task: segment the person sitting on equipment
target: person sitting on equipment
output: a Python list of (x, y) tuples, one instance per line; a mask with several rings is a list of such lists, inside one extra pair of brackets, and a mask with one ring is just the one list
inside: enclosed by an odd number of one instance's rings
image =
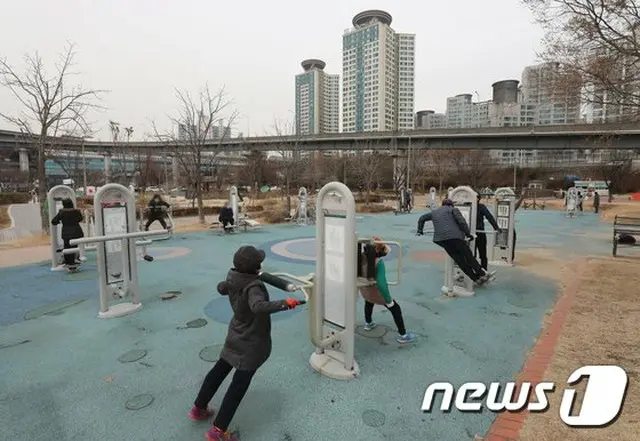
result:
[(234, 215), (233, 210), (228, 202), (220, 210), (218, 219), (222, 226), (225, 231), (232, 231), (234, 224)]
[(260, 270), (266, 254), (252, 246), (243, 246), (236, 251), (233, 258), (233, 268), (229, 270), (225, 281), (219, 283), (217, 289), (220, 294), (228, 297), (233, 313), (227, 333), (226, 339), (218, 360), (205, 378), (189, 415), (191, 419), (201, 421), (208, 420), (215, 413), (207, 408), (213, 397), (231, 371), (235, 368), (235, 372), (215, 418), (205, 437), (210, 441), (238, 441), (237, 437), (226, 430), (249, 387), (253, 377), (260, 366), (267, 361), (270, 356), (272, 347), (270, 314), (292, 309), (304, 302), (293, 298), (271, 301), (265, 285), (260, 278)]
[(155, 194), (148, 204), (148, 219), (145, 225), (145, 231), (148, 231), (151, 224), (156, 221), (159, 221), (161, 225), (164, 229), (168, 229), (164, 217), (165, 210), (171, 206), (166, 202), (165, 202), (159, 194)]
[(484, 222), (485, 218), (490, 223), (494, 230), (500, 233), (501, 231), (494, 217), (485, 204), (480, 203), (481, 195), (478, 193), (477, 197), (478, 201), (477, 205), (476, 222), (476, 233), (477, 235), (475, 243), (474, 257), (479, 254), (481, 266), (486, 272), (488, 268), (487, 245), (487, 236), (484, 232), (485, 225)]
[[(67, 198), (62, 201), (63, 208), (59, 210), (55, 217), (52, 219), (51, 224), (55, 226), (62, 223), (62, 228), (61, 235), (65, 249), (77, 248), (70, 245), (70, 240), (84, 237), (84, 233), (80, 224), (84, 220), (81, 211), (75, 208), (72, 200)], [(77, 265), (77, 256), (73, 254), (63, 254), (65, 265), (72, 271), (76, 269)]]
[[(364, 331), (369, 331), (375, 328), (376, 326), (372, 319), (373, 310), (375, 304), (384, 305), (392, 314), (398, 333), (397, 342), (403, 344), (412, 343), (415, 339), (415, 335), (407, 332), (405, 327), (401, 309), (398, 303), (392, 298), (386, 278), (386, 267), (383, 258), (390, 253), (390, 248), (385, 244), (375, 244), (375, 272), (376, 284), (363, 287), (360, 288), (360, 292), (365, 301), (364, 313), (365, 317)], [(383, 240), (378, 237), (373, 237), (374, 242)]]
[(472, 235), (468, 225), (461, 213), (454, 205), (453, 201), (447, 198), (442, 202), (442, 206), (432, 211), (421, 216), (418, 222), (417, 235), (424, 235), (423, 230), (425, 222), (432, 221), (434, 226), (433, 242), (444, 249), (447, 253), (464, 273), (468, 277), (478, 285), (483, 285), (491, 279), (492, 275), (483, 269), (474, 257), (464, 238), (475, 239)]

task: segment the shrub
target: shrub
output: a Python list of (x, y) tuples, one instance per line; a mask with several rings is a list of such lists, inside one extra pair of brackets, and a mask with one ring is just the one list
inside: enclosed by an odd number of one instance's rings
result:
[(6, 205), (27, 203), (31, 200), (31, 196), (29, 193), (15, 192), (0, 192), (0, 205)]

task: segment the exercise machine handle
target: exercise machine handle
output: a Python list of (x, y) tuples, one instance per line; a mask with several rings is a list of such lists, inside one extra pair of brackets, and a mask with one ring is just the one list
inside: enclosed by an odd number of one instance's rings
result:
[(260, 275), (260, 278), (263, 282), (273, 286), (284, 291), (292, 292), (297, 291), (298, 288), (292, 283), (283, 278), (263, 271)]

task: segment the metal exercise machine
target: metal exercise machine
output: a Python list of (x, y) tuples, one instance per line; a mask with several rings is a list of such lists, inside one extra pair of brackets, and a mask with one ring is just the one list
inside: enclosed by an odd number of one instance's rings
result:
[(578, 197), (578, 191), (576, 187), (572, 187), (567, 190), (566, 197), (566, 217), (570, 217), (573, 218), (577, 214), (579, 198)]
[[(151, 241), (160, 241), (167, 240), (172, 238), (175, 225), (172, 215), (172, 207), (167, 208), (163, 206), (162, 209), (162, 213), (166, 220), (168, 225), (166, 230), (153, 230), (156, 231), (164, 231), (165, 234), (154, 237)], [(147, 218), (149, 211), (148, 207), (146, 208), (141, 207), (139, 213), (139, 231), (143, 231), (145, 224), (145, 218)]]
[(508, 187), (497, 188), (494, 194), (494, 212), (497, 224), (501, 232), (493, 235), (493, 244), (489, 249), (489, 264), (496, 266), (513, 266), (512, 258), (513, 252), (513, 244), (515, 224), (515, 211), (516, 195), (512, 189)]
[[(370, 277), (372, 269), (358, 268), (358, 263), (367, 260), (362, 245), (374, 243), (370, 238), (358, 239), (356, 235), (355, 199), (347, 186), (338, 182), (330, 182), (320, 190), (316, 204), (317, 221), (316, 238), (317, 259), (315, 273), (304, 277), (299, 277), (284, 273), (273, 274), (294, 281), (286, 291), (304, 291), (309, 307), (309, 323), (311, 340), (316, 348), (310, 359), (310, 363), (314, 370), (333, 379), (346, 380), (358, 377), (360, 370), (354, 356), (356, 315), (356, 305), (359, 287), (370, 285), (376, 281)], [(398, 280), (389, 284), (399, 284), (401, 269), (401, 256), (398, 263)], [(398, 254), (402, 255), (399, 242), (379, 241), (383, 243), (399, 246)]]
[[(474, 295), (474, 282), (470, 279), (460, 270), (451, 257), (447, 255), (445, 261), (445, 273), (444, 284), (441, 290), (445, 295), (467, 297)], [(475, 236), (476, 232), (477, 200), (477, 194), (470, 186), (459, 186), (449, 191), (449, 198), (453, 201), (454, 205), (461, 213), (468, 225), (472, 235)], [(473, 252), (475, 245), (475, 240), (469, 240), (468, 245)]]
[[(97, 236), (71, 240), (70, 244), (82, 247), (87, 244), (97, 244), (97, 265), (99, 276), (100, 308), (99, 318), (113, 318), (132, 314), (142, 308), (138, 279), (137, 262), (137, 244), (146, 247), (150, 240), (136, 242), (137, 239), (156, 237), (166, 234), (166, 231), (140, 232), (136, 231), (136, 217), (135, 196), (125, 187), (118, 184), (107, 184), (99, 189), (94, 196), (94, 205)], [(122, 300), (129, 296), (132, 301), (110, 304), (114, 300)], [(149, 261), (154, 260), (145, 253), (145, 260)], [(66, 250), (71, 252), (76, 250)]]
[(413, 204), (411, 190), (401, 186), (398, 191), (398, 205), (396, 210), (394, 210), (394, 214), (407, 214), (411, 213), (412, 208)]
[(429, 190), (428, 208), (432, 209), (430, 210), (435, 210), (439, 206), (437, 198), (437, 191), (435, 187), (431, 187)]
[(76, 196), (75, 192), (71, 187), (64, 185), (57, 185), (50, 189), (47, 195), (49, 222), (51, 234), (51, 271), (59, 271), (67, 269), (64, 263), (64, 256), (63, 252), (64, 244), (61, 236), (62, 228), (61, 224), (55, 226), (50, 224), (58, 212), (58, 211), (63, 208), (62, 201), (67, 198), (72, 200), (75, 208), (76, 204)]
[(309, 205), (308, 194), (306, 187), (300, 187), (298, 193), (298, 206), (294, 217), (290, 219), (292, 221), (300, 225), (310, 225), (315, 223), (315, 214), (312, 209)]

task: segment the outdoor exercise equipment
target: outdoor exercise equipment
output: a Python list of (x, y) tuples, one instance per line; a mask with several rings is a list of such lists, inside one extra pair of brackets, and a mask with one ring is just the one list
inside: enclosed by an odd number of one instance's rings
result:
[[(373, 268), (361, 265), (367, 260), (362, 244), (382, 243), (394, 245), (399, 248), (398, 255), (402, 255), (399, 242), (373, 241), (369, 238), (357, 239), (356, 232), (355, 199), (347, 186), (338, 182), (332, 182), (325, 185), (318, 194), (316, 204), (317, 221), (316, 236), (316, 247), (317, 253), (315, 273), (302, 277), (284, 273), (272, 274), (295, 282), (285, 285), (287, 291), (301, 290), (304, 294), (309, 306), (309, 323), (311, 340), (316, 348), (310, 359), (311, 366), (321, 374), (334, 379), (345, 380), (359, 376), (359, 367), (354, 357), (356, 314), (356, 304), (359, 287), (368, 286), (376, 282), (370, 276)], [(398, 265), (398, 280), (389, 284), (399, 284), (401, 270), (401, 260), (399, 256)]]
[(450, 199), (451, 199), (452, 193), (454, 189), (453, 187), (449, 187), (447, 191), (447, 198)]
[(565, 216), (573, 218), (577, 214), (578, 202), (579, 202), (578, 197), (578, 191), (576, 187), (572, 187), (567, 190), (566, 195), (566, 212)]
[(508, 187), (497, 188), (494, 194), (494, 212), (497, 224), (501, 231), (493, 235), (492, 245), (489, 250), (489, 260), (491, 265), (500, 266), (513, 266), (512, 258), (513, 252), (513, 243), (515, 223), (515, 211), (516, 195), (512, 189)]
[[(136, 240), (164, 235), (165, 231), (136, 232), (136, 217), (135, 196), (125, 187), (119, 184), (106, 184), (97, 191), (94, 197), (94, 208), (97, 236), (70, 240), (71, 245), (83, 246), (87, 244), (97, 244), (97, 267), (99, 275), (100, 307), (99, 318), (113, 318), (132, 314), (141, 308), (137, 266), (137, 245), (146, 246), (150, 241), (135, 242)], [(110, 305), (112, 299), (121, 300), (127, 297), (131, 297), (131, 301), (118, 303)], [(154, 260), (145, 254), (145, 260)], [(70, 252), (75, 250), (66, 250)]]
[[(172, 215), (172, 207), (161, 206), (160, 208), (162, 215), (167, 223), (167, 229), (157, 230), (153, 231), (164, 231), (165, 234), (154, 237), (151, 241), (161, 241), (170, 239), (173, 235), (174, 228), (175, 224)], [(139, 213), (139, 231), (143, 231), (146, 223), (144, 219), (148, 219), (150, 212), (148, 207), (144, 208), (141, 207)]]
[(300, 225), (309, 225), (315, 223), (315, 214), (312, 209), (309, 205), (308, 200), (308, 193), (306, 187), (300, 187), (298, 194), (298, 206), (295, 214), (290, 220)]
[(64, 244), (61, 236), (62, 230), (62, 225), (51, 225), (51, 222), (57, 214), (59, 210), (63, 208), (62, 201), (65, 199), (70, 199), (76, 207), (76, 196), (75, 192), (71, 187), (64, 185), (57, 185), (50, 189), (47, 195), (49, 222), (51, 234), (51, 271), (58, 271), (67, 269), (64, 263), (64, 257), (63, 252)]
[[(447, 255), (445, 261), (445, 275), (444, 284), (441, 289), (444, 294), (450, 296), (459, 296), (466, 297), (474, 295), (474, 282), (465, 275), (459, 268), (450, 256)], [(459, 186), (449, 192), (449, 198), (453, 201), (454, 205), (461, 213), (469, 227), (471, 235), (475, 237), (476, 231), (477, 203), (477, 194), (470, 186)], [(473, 252), (475, 247), (475, 240), (469, 240), (468, 245)]]
[[(239, 199), (238, 190), (236, 186), (231, 186), (229, 192), (229, 202), (231, 206), (233, 212), (234, 224), (233, 226), (229, 225), (227, 228), (234, 232), (236, 228), (242, 228), (245, 232), (249, 229), (259, 229), (261, 226), (256, 220), (249, 219), (247, 215), (240, 212), (239, 205)], [(218, 222), (214, 222), (215, 225)]]
[(431, 210), (435, 210), (438, 206), (439, 205), (437, 199), (437, 191), (435, 187), (431, 187), (429, 190), (429, 195), (428, 206)]
[(411, 213), (412, 205), (412, 195), (411, 190), (401, 186), (398, 191), (398, 204), (397, 209), (393, 211), (396, 214), (407, 214)]
[[(95, 236), (95, 218), (94, 214), (92, 210), (86, 210), (86, 208), (83, 212), (84, 222), (84, 226), (83, 230), (84, 230), (85, 237), (91, 237)], [(81, 253), (81, 259), (84, 259), (84, 251), (95, 251), (97, 246), (94, 244), (88, 244), (83, 247), (83, 253)]]

